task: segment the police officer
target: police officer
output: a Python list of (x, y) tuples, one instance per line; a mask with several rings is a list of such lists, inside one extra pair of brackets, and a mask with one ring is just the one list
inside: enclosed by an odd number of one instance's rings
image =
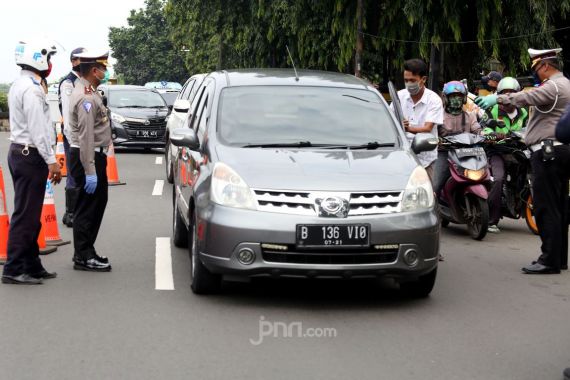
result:
[[(70, 149), (69, 145), (70, 133), (67, 121), (69, 112), (69, 100), (73, 90), (76, 81), (80, 75), (80, 60), (76, 55), (85, 51), (81, 46), (73, 50), (70, 55), (70, 59), (72, 66), (72, 71), (59, 82), (59, 107), (62, 118), (63, 140), (66, 162), (67, 173), (71, 172), (69, 163), (70, 161), (69, 153)], [(72, 227), (73, 223), (73, 214), (79, 191), (76, 187), (72, 175), (68, 175), (66, 179), (65, 196), (66, 194), (66, 209), (62, 221), (67, 227)]]
[(556, 140), (555, 127), (570, 100), (570, 81), (561, 73), (557, 54), (563, 49), (540, 50), (528, 49), (532, 62), (531, 69), (536, 80), (540, 82), (540, 86), (532, 91), (514, 93), (506, 95), (493, 95), (475, 99), (478, 105), (486, 109), (496, 104), (513, 105), (517, 107), (533, 106), (534, 110), (528, 124), (525, 142), (532, 152), (531, 161), (533, 176), (533, 189), (534, 213), (542, 242), (541, 254), (538, 260), (522, 268), (523, 272), (529, 274), (545, 274), (560, 273), (560, 269), (567, 269), (568, 261), (568, 229), (566, 213), (568, 199), (568, 185), (570, 162), (570, 147)]
[(15, 80), (9, 92), (10, 124), (11, 128), (10, 145), (8, 156), (8, 163), (14, 186), (14, 210), (10, 227), (7, 250), (7, 261), (3, 268), (2, 282), (9, 284), (41, 284), (43, 279), (55, 278), (57, 274), (48, 272), (43, 266), (39, 257), (39, 249), (37, 241), (41, 227), (41, 213), (48, 174), (53, 183), (59, 183), (61, 179), (60, 169), (56, 161), (51, 138), (52, 129), (50, 115), (45, 93), (41, 86), (41, 80), (49, 75), (51, 68), (50, 58), (57, 51), (54, 45), (45, 40), (19, 42), (16, 48), (16, 64), (22, 68), (20, 77)]
[(107, 81), (109, 73), (106, 69), (108, 56), (108, 52), (103, 54), (91, 53), (87, 51), (76, 55), (80, 60), (80, 70), (81, 78), (77, 79), (70, 99), (68, 125), (70, 129), (70, 163), (71, 173), (79, 190), (74, 216), (73, 226), (74, 244), (74, 269), (79, 270), (101, 272), (107, 272), (111, 270), (111, 266), (107, 258), (99, 256), (96, 252), (94, 246), (104, 213), (108, 197), (108, 185), (106, 172), (107, 160), (106, 153), (111, 142), (111, 130), (106, 108), (100, 95), (97, 91), (98, 86)]

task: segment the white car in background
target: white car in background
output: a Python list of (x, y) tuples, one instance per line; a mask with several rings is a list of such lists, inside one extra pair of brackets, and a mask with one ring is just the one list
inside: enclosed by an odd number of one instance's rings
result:
[(188, 115), (192, 101), (199, 88), (207, 74), (196, 74), (188, 79), (180, 91), (173, 105), (172, 111), (169, 116), (166, 127), (165, 148), (165, 164), (167, 181), (173, 184), (173, 160), (175, 160), (178, 152), (178, 148), (170, 143), (170, 138), (171, 132), (175, 129), (183, 127)]

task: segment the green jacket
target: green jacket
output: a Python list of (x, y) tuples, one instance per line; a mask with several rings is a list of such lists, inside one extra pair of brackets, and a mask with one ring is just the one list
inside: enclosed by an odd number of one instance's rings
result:
[(517, 108), (518, 113), (514, 120), (511, 120), (507, 114), (499, 111), (499, 106), (498, 104), (489, 109), (486, 111), (487, 115), (487, 120), (493, 119), (496, 120), (502, 120), (505, 124), (504, 128), (496, 127), (498, 128), (492, 128), (488, 127), (483, 130), (483, 134), (498, 133), (503, 134), (507, 134), (510, 132), (518, 131), (524, 128), (528, 120), (528, 111), (524, 108)]

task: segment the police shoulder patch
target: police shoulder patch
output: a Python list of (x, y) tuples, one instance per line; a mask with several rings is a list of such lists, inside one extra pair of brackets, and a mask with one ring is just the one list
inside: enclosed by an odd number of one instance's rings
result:
[(87, 113), (89, 113), (92, 107), (92, 103), (88, 101), (83, 101), (83, 107)]
[(65, 90), (65, 94), (68, 96), (70, 96), (72, 94), (73, 90), (72, 88), (66, 88)]

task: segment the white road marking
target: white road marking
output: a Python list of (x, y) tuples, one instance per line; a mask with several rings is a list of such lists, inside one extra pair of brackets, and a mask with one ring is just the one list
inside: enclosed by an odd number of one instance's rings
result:
[(155, 183), (152, 194), (154, 196), (161, 196), (163, 192), (164, 182), (164, 180), (156, 180)]
[(155, 164), (158, 165), (162, 165), (163, 161), (163, 157), (161, 156), (157, 156), (155, 160)]
[(170, 241), (170, 237), (156, 237), (155, 276), (155, 290), (174, 290), (172, 267), (172, 263)]

